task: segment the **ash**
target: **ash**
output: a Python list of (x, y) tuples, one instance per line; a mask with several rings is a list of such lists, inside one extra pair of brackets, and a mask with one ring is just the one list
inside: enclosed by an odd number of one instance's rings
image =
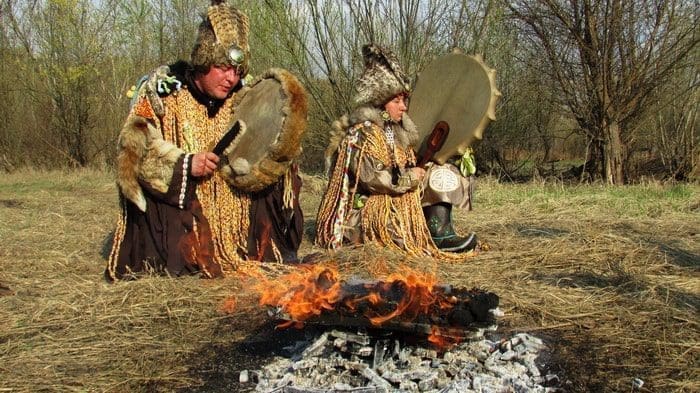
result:
[(291, 358), (276, 357), (270, 363), (259, 370), (240, 372), (240, 383), (256, 383), (255, 391), (269, 393), (374, 393), (415, 392), (450, 393), (487, 392), (555, 392), (559, 389), (543, 386), (558, 381), (557, 375), (541, 375), (535, 359), (546, 348), (542, 340), (529, 334), (520, 333), (498, 340), (487, 339), (485, 333), (496, 329), (492, 327), (473, 332), (468, 340), (440, 353), (428, 343), (406, 344), (406, 338), (401, 339), (389, 332), (371, 334), (338, 330), (328, 331), (310, 341), (298, 342), (292, 347), (287, 348), (293, 354)]

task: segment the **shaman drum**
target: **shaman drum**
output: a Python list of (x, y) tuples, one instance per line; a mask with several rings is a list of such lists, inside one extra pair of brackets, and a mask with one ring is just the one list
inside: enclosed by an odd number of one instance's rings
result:
[(240, 121), (240, 132), (224, 152), (225, 158), (222, 169), (228, 182), (235, 187), (247, 192), (259, 191), (276, 182), (287, 170), (293, 159), (301, 154), (301, 139), (306, 128), (307, 114), (307, 99), (305, 90), (294, 75), (284, 69), (272, 68), (241, 89), (235, 96), (233, 106), (233, 114), (230, 125)]
[(463, 154), (472, 143), (482, 139), (484, 128), (495, 119), (495, 107), (497, 100), (501, 95), (495, 84), (495, 70), (487, 67), (480, 56), (470, 56), (458, 53), (453, 53), (438, 58), (429, 64), (419, 75), (413, 92), (410, 99), (409, 116), (416, 125), (420, 138), (419, 156), (423, 155), (427, 149), (427, 142), (432, 131), (441, 122), (447, 122), (449, 133), (441, 148), (433, 155), (432, 160), (441, 164), (453, 156)]

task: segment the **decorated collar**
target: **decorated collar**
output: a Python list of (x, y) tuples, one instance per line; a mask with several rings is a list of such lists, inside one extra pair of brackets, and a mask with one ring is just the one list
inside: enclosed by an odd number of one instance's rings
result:
[(350, 124), (355, 124), (362, 123), (369, 121), (375, 124), (384, 130), (388, 124), (392, 124), (395, 137), (399, 144), (403, 147), (409, 146), (416, 147), (419, 137), (415, 125), (405, 112), (400, 123), (390, 121), (385, 121), (381, 114), (382, 110), (372, 106), (359, 106), (349, 117)]
[(207, 108), (207, 114), (209, 118), (215, 117), (227, 98), (231, 95), (233, 91), (224, 99), (216, 99), (211, 97), (199, 89), (195, 83), (193, 77), (190, 72), (186, 77), (186, 84), (192, 95), (196, 101)]

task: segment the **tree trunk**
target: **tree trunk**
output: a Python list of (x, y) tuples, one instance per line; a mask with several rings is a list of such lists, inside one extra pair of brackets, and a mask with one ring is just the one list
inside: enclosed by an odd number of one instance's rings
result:
[(586, 169), (589, 175), (589, 180), (594, 180), (605, 176), (605, 169), (604, 164), (606, 155), (605, 144), (603, 140), (598, 136), (591, 141), (591, 149), (590, 149), (586, 164)]
[(603, 127), (604, 138), (604, 144), (605, 152), (604, 157), (605, 177), (608, 184), (613, 185), (620, 185), (624, 184), (624, 167), (625, 147), (622, 142), (620, 132), (620, 124), (616, 121), (612, 121)]

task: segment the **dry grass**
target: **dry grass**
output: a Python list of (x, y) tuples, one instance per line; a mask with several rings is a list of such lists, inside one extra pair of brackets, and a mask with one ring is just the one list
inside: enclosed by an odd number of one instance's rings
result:
[[(456, 215), (458, 229), (475, 231), (492, 249), (461, 263), (408, 259), (369, 247), (329, 256), (348, 274), (372, 275), (406, 266), (435, 271), (444, 283), (488, 288), (501, 296), (501, 307), (506, 313), (499, 327), (504, 331), (528, 331), (548, 339), (551, 349), (550, 367), (570, 382), (568, 391), (630, 391), (632, 377), (646, 381), (642, 391), (700, 391), (700, 330), (697, 323), (700, 300), (700, 186), (651, 184), (613, 188), (595, 185), (570, 187), (557, 184), (503, 184), (481, 179), (474, 211)], [(0, 334), (0, 391), (185, 391), (235, 391), (235, 371), (251, 367), (249, 353), (239, 353), (241, 342), (270, 328), (263, 313), (256, 306), (256, 297), (247, 289), (253, 279), (234, 277), (218, 280), (150, 278), (110, 285), (102, 280), (104, 262), (100, 254), (116, 218), (116, 194), (110, 175), (101, 172), (47, 173), (25, 171), (0, 177)], [(308, 235), (313, 235), (313, 222), (324, 182), (307, 177), (303, 200)], [(232, 314), (223, 313), (220, 309), (233, 294), (237, 303)], [(306, 237), (301, 254), (316, 252)]]

